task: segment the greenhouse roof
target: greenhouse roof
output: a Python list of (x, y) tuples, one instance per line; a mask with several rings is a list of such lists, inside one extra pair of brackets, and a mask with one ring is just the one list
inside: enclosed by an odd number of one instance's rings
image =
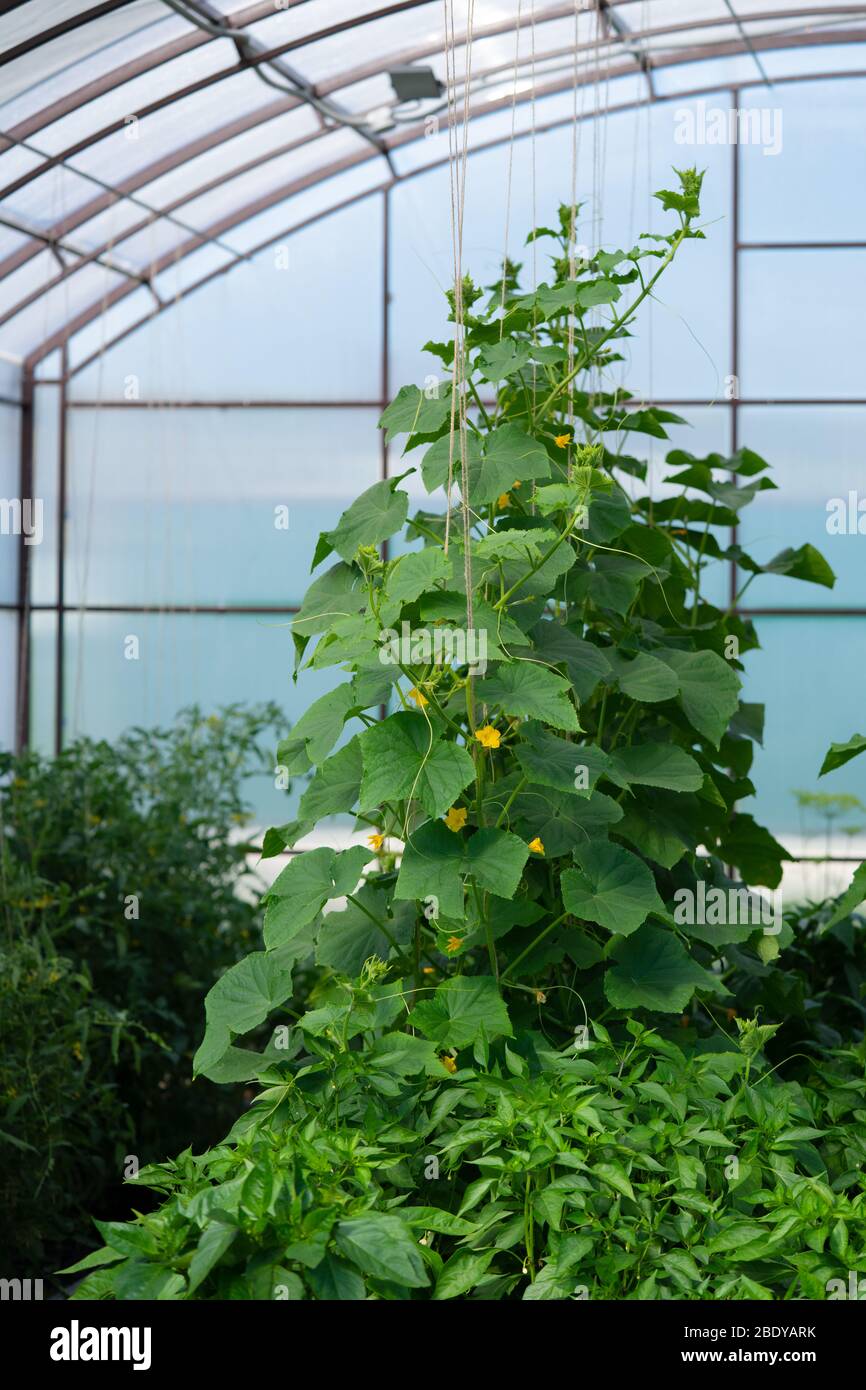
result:
[[(449, 159), (448, 92), (458, 121), (469, 112), (469, 149), (475, 151), (605, 111), (802, 78), (866, 73), (866, 4), (795, 4), (790, 0), (596, 0), (404, 0), (376, 5), (364, 0), (118, 0), (28, 0), (4, 5), (0, 20), (0, 355), (30, 368), (98, 317), (107, 343), (193, 289), (316, 218)], [(451, 82), (446, 86), (446, 15), (453, 18)]]

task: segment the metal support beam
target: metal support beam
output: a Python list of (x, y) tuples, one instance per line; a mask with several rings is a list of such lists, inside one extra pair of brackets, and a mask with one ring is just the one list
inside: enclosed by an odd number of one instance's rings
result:
[[(23, 525), (19, 543), (18, 586), (18, 634), (16, 710), (16, 748), (19, 753), (28, 746), (30, 731), (30, 566), (31, 548), (25, 544)], [(32, 369), (25, 366), (23, 375), (21, 408), (19, 492), (22, 505), (25, 498), (32, 498), (34, 477), (34, 378)]]

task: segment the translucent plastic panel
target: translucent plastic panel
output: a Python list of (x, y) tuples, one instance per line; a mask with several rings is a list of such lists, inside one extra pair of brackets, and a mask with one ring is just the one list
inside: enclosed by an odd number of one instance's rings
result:
[[(101, 353), (112, 339), (132, 325), (142, 322), (152, 315), (156, 307), (152, 296), (146, 288), (139, 287), (99, 314), (95, 320), (69, 340), (68, 349), (70, 371), (74, 370), (78, 365), (96, 353)], [(100, 368), (97, 362), (94, 374), (96, 395), (100, 394), (99, 386)]]
[(355, 156), (366, 157), (370, 150), (370, 144), (352, 131), (341, 130), (308, 142), (233, 178), (228, 177), (209, 192), (182, 205), (178, 210), (181, 217), (195, 227), (205, 230), (227, 216), (254, 204), (258, 198), (271, 196), (275, 190), (291, 186), (309, 174), (324, 170), (330, 165)]
[(46, 293), (0, 328), (0, 349), (22, 355), (34, 350), (58, 329), (71, 320), (81, 311), (97, 305), (121, 283), (128, 283), (123, 277), (95, 263), (82, 268), (73, 275)]
[(37, 168), (44, 163), (44, 159), (39, 155), (19, 145), (6, 148), (0, 156), (0, 188), (6, 187), (23, 175), (28, 173)]
[(746, 241), (835, 240), (863, 240), (866, 223), (866, 150), (862, 137), (862, 115), (866, 99), (866, 79), (839, 80), (779, 85), (770, 93), (761, 88), (742, 93), (741, 107), (778, 110), (782, 150), (776, 155), (765, 154), (760, 145), (744, 144), (740, 148), (742, 201), (741, 234)]
[[(284, 236), (297, 226), (321, 217), (344, 202), (390, 184), (391, 176), (387, 164), (380, 157), (373, 157), (362, 163), (312, 186), (224, 234), (222, 239), (239, 252), (255, 250)], [(362, 248), (344, 247), (342, 254), (350, 251), (353, 256)], [(372, 252), (372, 247), (366, 246), (364, 252)]]
[(20, 362), (14, 356), (0, 352), (0, 397), (13, 401), (20, 401), (21, 393), (22, 375)]
[[(745, 251), (741, 257), (741, 357), (740, 390), (744, 399), (850, 398), (864, 396), (863, 362), (866, 351), (866, 250), (828, 250)], [(815, 350), (816, 344), (823, 344), (828, 350)]]
[(66, 592), (69, 603), (250, 605), (298, 605), (308, 585), (311, 561), (319, 531), (332, 527), (351, 500), (379, 477), (379, 438), (376, 411), (251, 409), (223, 410), (75, 409), (70, 413)]
[(118, 182), (154, 165), (164, 157), (185, 147), (248, 114), (275, 106), (280, 96), (251, 72), (241, 72), (178, 100), (139, 120), (137, 127), (130, 125), (99, 141), (74, 156), (70, 161), (72, 165), (114, 183)]
[[(138, 0), (106, 15), (99, 16), (44, 43), (17, 58), (4, 69), (3, 90), (6, 101), (36, 82), (44, 82), (53, 75), (86, 58), (96, 50), (165, 15), (165, 9), (159, 0)], [(7, 51), (58, 25), (94, 8), (92, 0), (51, 0), (51, 4), (31, 3), (21, 5), (0, 18), (0, 50)]]
[[(546, 133), (546, 127), (557, 123), (571, 126), (574, 118), (574, 96), (570, 90), (555, 95), (537, 99), (534, 105), (519, 94), (514, 116), (515, 135), (530, 133), (534, 124), (538, 137)], [(448, 122), (440, 115), (438, 131), (421, 133), (410, 143), (394, 148), (393, 160), (401, 175), (448, 159)], [(510, 142), (512, 115), (510, 104), (507, 109), (475, 117), (470, 124), (469, 149), (477, 149), (498, 140)], [(641, 73), (617, 79), (605, 84), (609, 109), (642, 102), (646, 95), (646, 80)], [(594, 96), (592, 87), (586, 86), (578, 94), (577, 108), (581, 129), (588, 129), (589, 114), (594, 110)]]
[[(131, 725), (170, 725), (179, 710), (196, 702), (207, 714), (228, 703), (274, 701), (294, 723), (311, 702), (343, 680), (343, 674), (306, 672), (295, 685), (291, 678), (294, 660), (289, 618), (245, 615), (92, 614), (67, 617), (65, 631), (65, 701), (64, 742), (82, 733), (111, 740)], [(293, 804), (283, 792), (277, 792), (271, 779), (262, 778), (256, 788), (256, 814), (265, 824), (286, 822)], [(43, 644), (41, 674), (49, 675), (50, 653)], [(127, 659), (124, 652), (136, 650), (128, 638), (137, 638), (138, 659)]]
[(230, 253), (213, 244), (205, 244), (199, 249), (170, 263), (160, 274), (155, 275), (151, 283), (155, 291), (160, 298), (167, 301), (181, 297), (189, 287), (218, 270), (233, 263), (233, 258)]
[[(12, 521), (14, 514), (5, 504), (20, 500), (20, 467), (21, 411), (15, 406), (0, 404), (0, 505), (2, 509), (0, 516), (0, 603), (17, 602), (18, 580), (18, 568), (21, 538), (15, 533)], [(0, 670), (3, 663), (0, 656)]]
[[(9, 128), (112, 71), (121, 69), (146, 53), (190, 32), (190, 26), (158, 4), (151, 3), (146, 6), (133, 6), (121, 25), (114, 16), (103, 17), (55, 40), (49, 45), (12, 63), (11, 84), (7, 90), (4, 82), (4, 104), (0, 109), (0, 120)], [(113, 25), (105, 25), (105, 18), (114, 18)]]
[[(99, 250), (103, 248), (111, 248), (129, 231), (148, 219), (149, 212), (131, 202), (122, 200), (113, 203), (102, 212), (80, 223), (70, 232), (68, 240), (81, 250)], [(128, 243), (117, 252), (126, 259), (131, 260)], [(99, 188), (91, 185), (91, 193), (95, 201), (99, 196)]]
[(36, 604), (57, 603), (57, 570), (59, 511), (60, 387), (45, 384), (37, 386), (34, 393), (34, 425), (33, 438), (34, 494), (41, 504), (42, 526), (42, 541), (30, 548), (30, 598)]
[(50, 227), (64, 219), (66, 215), (90, 200), (94, 194), (93, 186), (74, 172), (60, 166), (56, 166), (10, 193), (4, 201), (4, 206), (14, 218), (43, 229)]
[[(11, 750), (14, 746), (17, 672), (16, 667), (18, 632), (18, 615), (7, 611), (0, 611), (0, 750)], [(0, 553), (2, 553), (3, 539), (0, 537)]]
[(294, 142), (302, 140), (320, 131), (318, 118), (309, 106), (303, 106), (258, 125), (224, 142), (138, 189), (137, 196), (155, 207), (166, 207), (186, 197), (215, 179), (223, 178), (229, 172)]
[(5, 315), (30, 296), (40, 291), (60, 274), (60, 268), (53, 254), (47, 250), (42, 250), (25, 262), (18, 268), (0, 280), (0, 314)]
[[(624, 344), (628, 362), (611, 375), (647, 397), (705, 400), (721, 399), (730, 365), (728, 302), (731, 260), (729, 211), (730, 150), (707, 149), (703, 204), (707, 240), (688, 243), (657, 289), (656, 298), (642, 318), (637, 336)], [(576, 234), (590, 248), (629, 246), (640, 232), (668, 230), (673, 221), (651, 194), (675, 179), (670, 165), (683, 166), (683, 147), (676, 142), (673, 109), (663, 106), (652, 108), (649, 138), (646, 108), (579, 126), (577, 197), (586, 204)], [(448, 170), (444, 167), (398, 186), (393, 192), (392, 282), (392, 390), (435, 369), (420, 351), (422, 342), (448, 333), (445, 289), (453, 279)], [(508, 146), (475, 155), (468, 166), (463, 262), (477, 281), (488, 285), (498, 276), (504, 246)], [(523, 249), (532, 221), (533, 162), (531, 141), (514, 145), (508, 252), (524, 265), (523, 280), (527, 286), (549, 274), (544, 240)], [(571, 196), (572, 131), (566, 127), (539, 137), (535, 147), (536, 222), (549, 225), (559, 204)], [(597, 162), (604, 171), (600, 181), (592, 170)], [(644, 158), (648, 145), (652, 153), (649, 169)]]
[[(830, 741), (843, 741), (863, 725), (862, 673), (866, 664), (866, 619), (823, 618), (763, 618), (756, 620), (762, 650), (749, 653), (745, 659), (747, 673), (743, 699), (766, 703), (764, 750), (758, 749), (751, 775), (759, 795), (742, 803), (742, 810), (753, 813), (774, 832), (795, 833), (801, 828), (794, 790), (846, 792), (859, 796), (866, 804), (866, 768), (861, 760), (850, 763), (818, 783), (818, 772)], [(852, 819), (863, 823), (863, 817), (854, 813)]]
[[(809, 607), (826, 606), (866, 607), (866, 476), (863, 464), (863, 440), (866, 429), (866, 407), (781, 407), (741, 409), (740, 438), (769, 461), (779, 492), (761, 494), (743, 514), (740, 542), (759, 561), (766, 562), (784, 548), (810, 542), (823, 553), (838, 579), (833, 589), (784, 578), (764, 577), (755, 580), (743, 602), (748, 605)], [(860, 497), (863, 501), (863, 535), (858, 531)]]
[(57, 623), (56, 614), (44, 612), (32, 612), (30, 621), (30, 744), (41, 752), (53, 752), (55, 741), (55, 710)]
[[(72, 389), (79, 398), (123, 399), (129, 375), (136, 376), (141, 399), (353, 400), (377, 402), (381, 395), (382, 263), (382, 215), (381, 198), (361, 202), (312, 226), (221, 276), (135, 333), (74, 380)], [(171, 271), (164, 278), (171, 297)], [(290, 213), (282, 212), (282, 226), (290, 221)]]
[(216, 40), (211, 43), (155, 67), (148, 72), (101, 94), (97, 99), (88, 102), (39, 131), (39, 146), (52, 154), (59, 153), (113, 124), (135, 116), (139, 108), (146, 108), (154, 102), (193, 85), (218, 72), (231, 70), (237, 62), (237, 52), (228, 40)]

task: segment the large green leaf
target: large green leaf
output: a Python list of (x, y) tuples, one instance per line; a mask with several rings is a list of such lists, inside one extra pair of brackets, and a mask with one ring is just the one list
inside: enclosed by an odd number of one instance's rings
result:
[(775, 839), (767, 830), (756, 822), (752, 816), (742, 813), (736, 813), (722, 837), (718, 853), (725, 861), (734, 865), (739, 869), (745, 882), (751, 885), (762, 885), (774, 888), (781, 882), (783, 862), (791, 860), (792, 856)]
[(505, 424), (494, 429), (485, 440), (483, 457), (470, 481), (470, 498), (473, 505), (492, 502), (500, 495), (510, 490), (516, 481), (525, 481), (548, 477), (550, 473), (550, 460), (545, 448), (515, 424)]
[(334, 1232), (336, 1246), (340, 1253), (366, 1274), (385, 1281), (412, 1288), (425, 1287), (429, 1282), (418, 1246), (410, 1231), (396, 1214), (370, 1211), (362, 1215), (339, 1222)]
[(359, 740), (357, 736), (322, 763), (304, 792), (298, 808), (298, 819), (303, 822), (316, 822), (323, 817), (351, 811), (358, 800), (362, 774), (362, 758)]
[(617, 653), (610, 653), (610, 661), (622, 693), (642, 703), (656, 703), (673, 698), (678, 694), (680, 687), (679, 679), (671, 667), (650, 653), (642, 652), (627, 660)]
[(588, 799), (548, 787), (529, 785), (516, 799), (512, 808), (512, 823), (525, 830), (527, 839), (540, 837), (548, 858), (571, 852), (574, 845), (605, 834), (608, 827), (622, 820), (623, 809), (611, 798), (596, 790)]
[(487, 827), (478, 830), (468, 841), (466, 852), (466, 867), (482, 888), (502, 898), (511, 899), (516, 892), (529, 852), (528, 846), (514, 834), (501, 829)]
[(604, 987), (607, 998), (615, 1007), (626, 1009), (644, 1008), (660, 1012), (683, 1013), (695, 989), (713, 987), (713, 977), (690, 958), (682, 944), (672, 932), (646, 924), (628, 938), (617, 951), (615, 964), (605, 973)]
[(386, 429), (386, 442), (390, 442), (395, 436), (404, 433), (409, 435), (418, 434), (423, 435), (435, 433), (448, 419), (450, 411), (450, 389), (442, 396), (428, 396), (414, 384), (401, 387), (395, 398), (385, 410), (379, 421), (379, 427)]
[(470, 1045), (483, 1035), (489, 1040), (504, 1036), (512, 1036), (512, 1029), (506, 1008), (494, 979), (487, 975), (477, 976), (454, 976), (439, 986), (431, 999), (420, 1001), (410, 1016), (410, 1023), (427, 1037), (442, 1047), (462, 1048)]
[(206, 1026), (204, 1038), (194, 1058), (193, 1069), (195, 1074), (207, 1073), (221, 1058), (229, 1046), (233, 1036), (244, 1034), (264, 1021), (272, 1010), (284, 1003), (292, 995), (292, 971), (276, 956), (263, 952), (254, 952), (229, 969), (212, 987), (205, 1000)]
[(365, 610), (367, 602), (367, 596), (360, 570), (341, 561), (332, 566), (311, 584), (304, 597), (301, 607), (292, 622), (293, 632), (301, 638), (306, 639), (319, 632), (326, 631), (337, 619), (346, 618)]
[(657, 654), (675, 673), (680, 685), (679, 700), (686, 715), (693, 727), (714, 746), (718, 746), (737, 708), (740, 682), (736, 673), (724, 659), (711, 651), (683, 651), (665, 649)]
[(700, 789), (705, 776), (695, 759), (675, 744), (648, 743), (632, 745), (612, 752), (610, 756), (610, 765), (606, 775), (621, 788), (636, 784), (676, 791), (694, 792)]
[(270, 950), (287, 944), (302, 932), (303, 928), (315, 918), (327, 901), (354, 891), (364, 867), (373, 856), (373, 852), (362, 846), (355, 846), (339, 853), (327, 847), (318, 848), (295, 856), (277, 878), (265, 897), (266, 905), (264, 936), (266, 947)]
[(541, 657), (551, 663), (564, 664), (571, 683), (580, 701), (588, 701), (599, 682), (609, 675), (611, 669), (609, 657), (614, 649), (602, 649), (578, 636), (560, 622), (545, 620), (538, 623), (532, 630), (532, 636)]
[(664, 905), (657, 893), (652, 873), (644, 861), (619, 845), (608, 842), (598, 841), (575, 849), (574, 856), (577, 868), (565, 870), (561, 878), (562, 901), (568, 911), (579, 918), (599, 923), (613, 933), (626, 936), (635, 931), (652, 911), (664, 910)]
[(866, 737), (861, 734), (854, 734), (846, 743), (833, 743), (825, 756), (818, 776), (822, 776), (842, 766), (866, 750)]
[(403, 555), (388, 574), (379, 609), (379, 615), (383, 624), (387, 625), (395, 620), (404, 604), (413, 601), (426, 591), (432, 589), (437, 582), (447, 578), (451, 572), (451, 564), (443, 549), (431, 544), (419, 551)]
[(405, 524), (408, 508), (408, 495), (397, 488), (398, 479), (378, 481), (363, 492), (341, 516), (336, 527), (320, 536), (313, 562), (313, 568), (334, 549), (346, 562), (351, 561), (360, 546), (375, 546), (391, 536)]
[(559, 791), (589, 797), (600, 776), (608, 770), (608, 756), (599, 746), (573, 743), (550, 733), (534, 721), (530, 721), (519, 730), (525, 741), (516, 746), (515, 753), (521, 768), (533, 784), (552, 787)]
[(386, 895), (371, 884), (364, 883), (355, 895), (358, 903), (348, 903), (344, 911), (325, 912), (318, 932), (316, 958), (320, 965), (328, 966), (339, 974), (351, 977), (359, 975), (365, 961), (374, 956), (388, 961), (393, 943), (404, 947), (412, 937), (412, 914), (404, 904), (393, 917), (389, 915)]
[(866, 863), (861, 863), (855, 871), (851, 883), (838, 900), (835, 910), (821, 928), (822, 933), (829, 930), (859, 908), (866, 899)]
[(326, 693), (310, 705), (287, 737), (278, 744), (277, 762), (290, 775), (304, 772), (327, 757), (340, 735), (349, 713), (355, 704), (351, 683), (346, 683)]
[(360, 737), (364, 768), (360, 799), (362, 812), (374, 809), (385, 802), (412, 798), (418, 800), (432, 819), (440, 816), (452, 806), (475, 777), (474, 763), (467, 750), (453, 742), (436, 737), (424, 715), (401, 711), (370, 727)]
[(787, 548), (774, 557), (768, 564), (762, 567), (762, 572), (781, 575), (821, 585), (828, 588), (834, 587), (836, 577), (828, 563), (818, 550), (810, 544), (805, 544), (796, 549)]
[(528, 661), (519, 661), (505, 665), (500, 665), (495, 672), (478, 683), (476, 690), (478, 700), (493, 707), (497, 707), (508, 716), (526, 716), (563, 730), (578, 732), (580, 727), (577, 715), (569, 696), (570, 685), (568, 681), (545, 667)]
[(461, 836), (450, 831), (440, 819), (426, 822), (410, 834), (403, 853), (395, 893), (397, 899), (425, 901), (430, 898), (436, 899), (439, 911), (443, 916), (456, 919), (462, 918), (464, 910), (461, 871), (464, 847)]

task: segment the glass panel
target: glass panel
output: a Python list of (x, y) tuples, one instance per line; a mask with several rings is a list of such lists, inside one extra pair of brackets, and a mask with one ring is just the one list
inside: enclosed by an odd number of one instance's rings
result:
[(199, 249), (170, 263), (161, 273), (153, 277), (151, 282), (154, 290), (161, 300), (168, 301), (182, 296), (185, 290), (218, 269), (232, 264), (233, 258), (230, 253), (212, 244), (206, 244)]
[[(275, 701), (293, 723), (313, 701), (346, 678), (331, 671), (305, 673), (296, 686), (291, 679), (294, 657), (288, 617), (271, 618), (248, 615), (89, 614), (67, 617), (65, 628), (65, 742), (82, 733), (111, 740), (130, 725), (170, 725), (179, 709), (197, 702), (208, 714), (226, 703)], [(263, 824), (282, 824), (292, 815), (301, 786), (296, 782), (292, 799), (276, 790), (271, 779), (261, 778), (253, 788), (257, 815)], [(138, 639), (138, 659), (128, 659), (124, 652), (136, 650), (129, 638)], [(40, 674), (43, 681), (48, 674), (44, 660)]]
[(758, 577), (742, 602), (763, 607), (866, 606), (866, 580), (863, 557), (864, 538), (858, 531), (858, 499), (863, 494), (863, 510), (866, 514), (866, 494), (863, 490), (863, 439), (866, 428), (866, 407), (781, 407), (741, 409), (740, 435), (743, 443), (755, 449), (774, 467), (771, 476), (781, 490), (759, 494), (755, 502), (744, 511), (740, 537), (745, 550), (764, 563), (784, 548), (810, 542), (823, 553), (838, 577), (834, 589), (780, 577)]
[(866, 150), (862, 137), (862, 113), (866, 100), (866, 80), (840, 79), (774, 87), (771, 95), (761, 89), (742, 93), (741, 107), (777, 110), (781, 142), (781, 153), (770, 157), (756, 144), (741, 145), (742, 239), (749, 241), (837, 240), (863, 240), (866, 223)]
[[(854, 794), (866, 803), (866, 773), (861, 760), (852, 762), (818, 783), (818, 773), (829, 743), (846, 739), (863, 725), (862, 674), (866, 660), (866, 620), (835, 618), (760, 618), (757, 625), (762, 648), (745, 656), (747, 675), (743, 698), (766, 703), (765, 749), (757, 749), (751, 777), (758, 790), (757, 798), (742, 802), (742, 810), (754, 815), (772, 830), (789, 837), (808, 829), (808, 822), (802, 822), (793, 792), (799, 790)], [(846, 836), (836, 837), (832, 852), (845, 853)], [(837, 828), (866, 820), (854, 811), (850, 820), (837, 821)]]
[(38, 604), (57, 603), (58, 497), (58, 473), (60, 438), (60, 387), (38, 384), (34, 391), (34, 495), (42, 504), (42, 542), (30, 550), (30, 589), (32, 602)]
[(0, 522), (0, 603), (16, 602), (18, 593), (18, 568), (20, 548), (20, 536), (16, 534), (17, 514), (12, 504), (20, 500), (20, 467), (21, 411), (13, 405), (0, 404)]
[(66, 594), (68, 603), (118, 604), (298, 605), (310, 581), (310, 566), (319, 531), (332, 527), (351, 500), (379, 477), (379, 439), (376, 410), (192, 409), (113, 409), (70, 411)]
[[(831, 250), (744, 251), (741, 256), (741, 360), (740, 389), (744, 399), (854, 398), (864, 395), (863, 362), (866, 351), (866, 251)], [(815, 351), (815, 344), (832, 345), (832, 351)]]
[[(140, 399), (349, 400), (377, 402), (381, 394), (382, 259), (382, 206), (378, 197), (357, 204), (306, 229), (206, 285), (187, 300), (164, 313), (75, 378), (72, 390), (79, 399), (123, 399), (129, 376), (135, 375)], [(172, 294), (172, 268), (162, 277)], [(338, 321), (352, 326), (348, 332), (336, 332)], [(284, 209), (280, 222), (283, 228), (291, 217)]]
[[(14, 747), (15, 737), (15, 716), (16, 704), (18, 620), (17, 614), (0, 610), (0, 750), (8, 751)], [(0, 537), (0, 556), (2, 556), (3, 539)]]

